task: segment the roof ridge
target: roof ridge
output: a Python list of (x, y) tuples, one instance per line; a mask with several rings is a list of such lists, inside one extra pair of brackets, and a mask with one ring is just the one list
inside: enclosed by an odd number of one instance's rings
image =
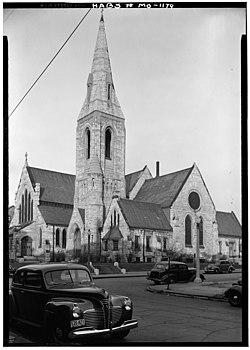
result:
[(140, 170), (126, 174), (124, 175), (127, 176), (138, 173), (142, 172), (145, 168), (147, 166), (144, 166), (144, 168)]
[(193, 164), (191, 167), (187, 168), (177, 171), (175, 171), (171, 173), (166, 174), (151, 178), (152, 179), (146, 179), (146, 181), (149, 181), (165, 177), (171, 175), (179, 173), (190, 170), (193, 168)]
[(48, 172), (60, 174), (65, 175), (75, 176), (74, 174), (66, 173), (58, 171), (52, 170), (41, 168), (34, 167), (28, 166), (26, 167), (32, 169), (40, 170)]
[(119, 202), (120, 201), (126, 201), (138, 203), (148, 204), (157, 206), (161, 208), (161, 205), (159, 204), (147, 201), (136, 200), (134, 199), (125, 198), (121, 198), (117, 201)]

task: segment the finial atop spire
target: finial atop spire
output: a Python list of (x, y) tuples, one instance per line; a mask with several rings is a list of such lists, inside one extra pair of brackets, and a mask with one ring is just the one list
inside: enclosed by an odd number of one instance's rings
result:
[(28, 155), (26, 151), (25, 156), (25, 166), (28, 166)]
[(103, 11), (103, 7), (101, 10), (101, 17), (100, 22), (104, 22), (103, 13), (104, 9)]

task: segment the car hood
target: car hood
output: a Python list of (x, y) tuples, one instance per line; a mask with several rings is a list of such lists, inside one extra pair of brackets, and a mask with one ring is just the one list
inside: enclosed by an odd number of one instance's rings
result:
[(87, 297), (87, 296), (91, 297), (95, 297), (98, 299), (102, 299), (107, 298), (109, 294), (108, 293), (104, 288), (101, 288), (93, 284), (87, 284), (89, 285), (79, 287), (66, 285), (62, 286), (56, 286), (52, 288), (48, 289), (55, 294), (59, 296), (63, 295), (67, 295), (69, 297)]

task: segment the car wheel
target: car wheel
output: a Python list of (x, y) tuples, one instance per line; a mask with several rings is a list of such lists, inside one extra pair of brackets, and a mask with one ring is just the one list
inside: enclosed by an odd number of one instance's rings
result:
[(176, 283), (176, 279), (175, 276), (168, 276), (170, 277), (166, 277), (163, 281), (163, 282), (168, 284), (172, 284)]
[(112, 337), (115, 338), (120, 339), (124, 338), (129, 334), (130, 330), (126, 330), (128, 331), (119, 332), (112, 334)]
[(235, 291), (231, 292), (231, 293), (229, 297), (229, 303), (233, 306), (240, 306), (241, 304), (241, 295), (238, 291)]
[(230, 273), (232, 273), (233, 270), (231, 268), (227, 271)]
[(56, 320), (51, 320), (47, 328), (48, 334), (48, 339), (51, 343), (59, 345), (65, 345), (66, 341), (65, 340), (65, 336), (63, 330), (63, 328), (58, 324)]
[(214, 271), (217, 275), (219, 273), (219, 269), (215, 269)]

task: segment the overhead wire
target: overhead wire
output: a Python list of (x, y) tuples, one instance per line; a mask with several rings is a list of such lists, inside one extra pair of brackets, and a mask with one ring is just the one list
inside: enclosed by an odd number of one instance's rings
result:
[(31, 90), (38, 81), (48, 68), (55, 59), (66, 44), (83, 21), (89, 13), (92, 8), (90, 8), (77, 25), (68, 37), (60, 48), (47, 65), (35, 81), (27, 91), (9, 115), (9, 119), (10, 117), (21, 103)]

